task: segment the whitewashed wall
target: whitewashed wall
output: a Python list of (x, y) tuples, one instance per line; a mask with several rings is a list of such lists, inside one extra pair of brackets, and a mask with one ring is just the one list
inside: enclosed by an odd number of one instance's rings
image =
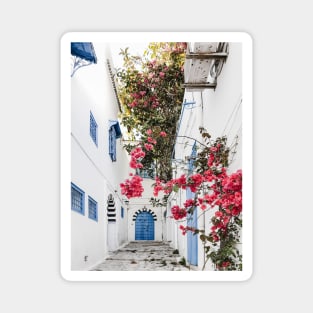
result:
[[(109, 120), (117, 120), (118, 107), (107, 67), (107, 58), (111, 58), (108, 46), (104, 44), (93, 43), (98, 63), (78, 69), (72, 78), (72, 105), (71, 109), (72, 149), (72, 182), (82, 189), (85, 193), (85, 216), (72, 210), (72, 270), (87, 270), (104, 259), (108, 252), (107, 200), (109, 194), (113, 194), (116, 203), (117, 219), (114, 230), (110, 234), (117, 247), (127, 241), (127, 212), (125, 204), (121, 200), (118, 184), (126, 177), (128, 158), (122, 147), (121, 139), (117, 139), (117, 162), (112, 162), (108, 152), (109, 142), (108, 138)], [(98, 203), (98, 222), (88, 219), (88, 194)], [(98, 146), (96, 146), (89, 134), (89, 126), (90, 110), (98, 125)], [(125, 211), (124, 219), (120, 219), (120, 208), (123, 204)], [(87, 255), (87, 261), (84, 260)]]
[[(228, 145), (232, 145), (236, 142), (235, 138), (238, 134), (238, 143), (235, 155), (229, 168), (229, 173), (233, 172), (242, 167), (242, 155), (241, 151), (242, 147), (241, 137), (242, 117), (242, 107), (244, 104), (244, 98), (242, 101), (242, 52), (240, 43), (230, 43), (229, 50), (229, 55), (227, 61), (224, 65), (221, 73), (217, 80), (217, 86), (215, 90), (211, 89), (204, 89), (201, 91), (185, 92), (185, 96), (184, 100), (188, 103), (195, 102), (194, 104), (185, 105), (180, 123), (179, 134), (175, 148), (175, 156), (176, 162), (172, 163), (176, 169), (176, 175), (177, 177), (186, 172), (186, 157), (190, 156), (192, 147), (194, 140), (190, 138), (193, 138), (203, 142), (199, 132), (199, 126), (203, 126), (211, 135), (213, 139), (221, 136), (226, 135), (228, 139)], [(181, 231), (177, 231), (178, 224), (170, 220), (167, 224), (167, 232), (168, 236), (172, 241), (172, 246), (179, 249), (181, 254), (186, 257), (187, 253), (187, 236), (181, 236)], [(204, 229), (209, 233), (211, 225), (208, 222), (214, 213), (213, 209), (200, 216), (203, 212), (198, 209), (198, 228)], [(171, 202), (171, 206), (176, 204), (182, 206), (185, 200), (186, 192), (181, 192), (174, 196)], [(198, 239), (198, 268), (201, 269), (204, 263), (204, 252), (202, 248), (202, 242)], [(205, 268), (208, 270), (212, 269), (212, 265), (209, 262)], [(168, 214), (170, 214), (170, 208), (168, 208)]]
[(162, 241), (164, 238), (163, 232), (164, 222), (164, 214), (165, 208), (153, 207), (149, 200), (153, 195), (153, 190), (152, 185), (155, 181), (151, 179), (143, 179), (143, 183), (144, 191), (141, 198), (132, 198), (129, 203), (128, 210), (128, 237), (129, 241), (135, 240), (135, 221), (133, 221), (133, 217), (135, 213), (139, 210), (141, 210), (145, 207), (153, 212), (156, 216), (156, 221), (154, 222), (155, 230), (154, 228), (155, 241)]

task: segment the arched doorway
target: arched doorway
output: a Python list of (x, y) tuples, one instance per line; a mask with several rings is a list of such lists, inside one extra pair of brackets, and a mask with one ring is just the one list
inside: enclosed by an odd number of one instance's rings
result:
[(135, 240), (154, 240), (154, 219), (153, 215), (149, 212), (145, 211), (141, 211), (137, 216), (135, 222)]

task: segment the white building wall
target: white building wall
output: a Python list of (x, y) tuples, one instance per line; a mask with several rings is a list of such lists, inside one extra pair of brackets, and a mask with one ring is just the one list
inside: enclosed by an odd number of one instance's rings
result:
[[(104, 259), (108, 252), (107, 200), (110, 193), (114, 195), (116, 205), (117, 219), (112, 237), (117, 247), (127, 241), (127, 213), (126, 206), (122, 201), (118, 186), (126, 175), (128, 158), (126, 153), (122, 148), (121, 138), (117, 140), (117, 162), (112, 162), (109, 154), (109, 142), (108, 138), (109, 120), (117, 120), (118, 112), (118, 107), (107, 66), (107, 58), (110, 58), (110, 52), (107, 45), (103, 44), (93, 43), (97, 59), (97, 63), (78, 69), (71, 79), (72, 85), (71, 93), (72, 99), (71, 115), (72, 143), (72, 182), (82, 189), (85, 193), (85, 215), (72, 211), (72, 226), (71, 230), (72, 238), (72, 270), (87, 270)], [(98, 222), (88, 219), (88, 194), (98, 203)], [(96, 146), (89, 134), (90, 120), (90, 110), (98, 124), (98, 146)], [(125, 209), (124, 219), (120, 219), (120, 208), (122, 204)]]
[(155, 241), (163, 241), (164, 239), (163, 231), (164, 223), (164, 212), (166, 208), (157, 207), (153, 207), (149, 200), (153, 197), (153, 190), (152, 185), (155, 181), (151, 179), (143, 179), (143, 183), (144, 191), (141, 198), (132, 198), (129, 203), (128, 208), (128, 241), (135, 241), (135, 224), (134, 217), (135, 213), (139, 210), (143, 210), (145, 207), (148, 211), (150, 210), (154, 213), (156, 217), (156, 221), (154, 223), (154, 231)]
[[(214, 139), (226, 135), (228, 139), (228, 145), (233, 145), (236, 141), (235, 137), (238, 135), (238, 143), (235, 155), (229, 167), (229, 173), (233, 172), (242, 167), (242, 150), (241, 134), (242, 120), (241, 116), (242, 112), (242, 48), (240, 43), (229, 43), (229, 55), (220, 75), (217, 80), (217, 86), (215, 90), (211, 89), (206, 89), (190, 92), (186, 91), (184, 100), (187, 104), (184, 107), (180, 123), (179, 136), (177, 139), (175, 149), (175, 161), (172, 165), (177, 168), (176, 175), (178, 177), (183, 174), (187, 174), (186, 161), (186, 157), (190, 156), (194, 138), (203, 143), (199, 130), (199, 126), (203, 126)], [(211, 226), (209, 222), (214, 213), (214, 209), (204, 213), (198, 208), (198, 229), (204, 229), (208, 234)], [(173, 247), (178, 248), (183, 256), (187, 256), (187, 236), (180, 235), (181, 231), (177, 234), (171, 236)], [(205, 259), (202, 242), (198, 239), (198, 269), (202, 269)], [(171, 206), (176, 204), (182, 206), (186, 198), (186, 193), (183, 191), (174, 196), (175, 201), (171, 200)], [(174, 234), (179, 226), (176, 222), (170, 221), (167, 226), (167, 234)], [(212, 265), (208, 261), (206, 269), (212, 269)], [(168, 214), (170, 214), (170, 208), (168, 208)]]

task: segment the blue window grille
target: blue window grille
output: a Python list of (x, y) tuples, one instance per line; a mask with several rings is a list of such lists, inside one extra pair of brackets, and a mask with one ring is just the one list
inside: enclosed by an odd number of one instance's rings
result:
[(116, 151), (116, 141), (117, 139), (122, 137), (121, 128), (120, 130), (119, 122), (117, 121), (109, 121), (109, 154), (111, 158), (112, 162), (114, 162), (117, 160)]
[(155, 179), (156, 173), (155, 164), (151, 164), (150, 168), (148, 169), (136, 169), (136, 175), (140, 176), (142, 178), (151, 179)]
[(85, 214), (84, 202), (84, 198), (85, 194), (79, 187), (72, 183), (71, 184), (71, 209), (83, 215)]
[(124, 209), (125, 208), (121, 207), (121, 218), (124, 218)]
[(96, 145), (97, 147), (98, 145), (98, 140), (97, 142), (98, 135), (97, 137), (98, 126), (91, 112), (90, 113), (90, 135), (92, 139)]
[(88, 217), (93, 220), (98, 221), (98, 207), (97, 203), (94, 199), (89, 196), (88, 197)]

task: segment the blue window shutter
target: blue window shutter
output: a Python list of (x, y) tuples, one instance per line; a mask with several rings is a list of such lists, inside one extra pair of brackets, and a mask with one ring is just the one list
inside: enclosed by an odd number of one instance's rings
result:
[(85, 60), (93, 63), (97, 63), (97, 60), (94, 48), (92, 43), (90, 42), (72, 42), (71, 45), (71, 54), (75, 56)]
[(124, 209), (125, 208), (121, 207), (121, 218), (124, 218)]
[(94, 199), (89, 196), (88, 197), (88, 217), (93, 220), (96, 221), (98, 221), (98, 208), (97, 203)]
[(116, 135), (115, 128), (113, 127), (111, 127), (109, 131), (109, 153), (111, 157), (111, 159), (114, 163), (116, 160)]
[(98, 139), (97, 133), (98, 129), (97, 131), (98, 126), (91, 112), (90, 113), (90, 135), (92, 139), (96, 145), (97, 147), (98, 143), (97, 139)]
[(109, 154), (111, 158), (111, 159), (114, 163), (117, 159), (116, 152), (116, 140), (122, 137), (122, 133), (118, 121), (109, 121)]
[(83, 215), (85, 214), (85, 201), (84, 199), (85, 195), (84, 191), (77, 186), (75, 184), (71, 183), (71, 210), (75, 211)]

